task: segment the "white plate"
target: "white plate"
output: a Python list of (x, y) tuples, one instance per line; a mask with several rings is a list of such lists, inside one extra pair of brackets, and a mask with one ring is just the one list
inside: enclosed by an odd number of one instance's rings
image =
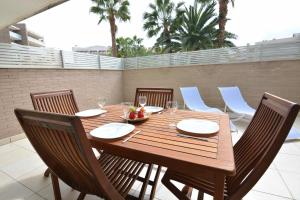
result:
[(121, 138), (132, 132), (135, 128), (135, 126), (130, 124), (120, 123), (110, 123), (99, 127), (91, 131), (90, 134), (95, 137), (103, 139), (114, 139)]
[[(152, 113), (156, 113), (161, 111), (165, 108), (161, 107), (151, 106), (146, 106), (144, 107), (145, 111), (145, 112)], [(138, 107), (140, 108), (137, 108), (137, 112), (138, 111), (142, 108)]]
[(177, 127), (178, 129), (188, 133), (199, 134), (199, 135), (204, 134), (214, 134), (218, 132), (219, 130), (219, 125), (215, 122), (214, 122), (207, 120), (196, 119), (190, 118), (192, 119), (185, 119), (180, 121), (177, 125)]
[(82, 117), (90, 117), (100, 115), (107, 112), (106, 110), (96, 109), (91, 109), (89, 110), (82, 111), (74, 114), (77, 116)]

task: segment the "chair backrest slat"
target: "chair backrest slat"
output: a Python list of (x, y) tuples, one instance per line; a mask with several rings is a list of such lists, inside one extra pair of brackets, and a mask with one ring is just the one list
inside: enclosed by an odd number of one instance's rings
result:
[(286, 138), (299, 111), (299, 105), (282, 99), (267, 93), (265, 93), (257, 110), (249, 125), (240, 139), (234, 147), (236, 170), (236, 175), (232, 177), (228, 177), (227, 180), (228, 192), (231, 199), (241, 199), (257, 182), (267, 169), (275, 157)]
[(72, 90), (63, 90), (59, 91), (46, 92), (38, 93), (30, 93), (31, 97), (34, 108), (36, 110), (47, 112), (51, 112), (64, 114), (73, 115), (77, 112), (79, 112), (79, 110), (77, 104), (75, 100), (74, 94)]
[(92, 148), (88, 140), (83, 127), (79, 118), (75, 116), (44, 112), (32, 111), (17, 109), (16, 108), (15, 113), (27, 137), (41, 158), (51, 170), (55, 174), (66, 183), (73, 188), (79, 191), (105, 197), (108, 199), (124, 199), (109, 181), (104, 172), (97, 159), (93, 153)]
[(139, 96), (146, 96), (147, 98), (147, 105), (150, 106), (157, 106), (165, 108), (167, 107), (167, 102), (173, 100), (173, 89), (171, 88), (137, 88), (136, 91), (134, 104), (135, 106), (139, 106)]

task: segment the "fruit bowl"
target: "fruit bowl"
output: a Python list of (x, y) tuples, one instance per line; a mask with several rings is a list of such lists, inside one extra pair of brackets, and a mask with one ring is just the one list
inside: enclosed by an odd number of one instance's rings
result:
[(144, 109), (140, 109), (137, 111), (136, 107), (133, 107), (133, 106), (129, 108), (129, 111), (126, 116), (121, 116), (121, 118), (129, 122), (138, 122), (148, 120), (151, 114), (152, 113), (146, 113)]
[(150, 115), (150, 112), (149, 115), (145, 115), (143, 118), (139, 118), (137, 117), (133, 119), (127, 118), (125, 116), (121, 116), (121, 118), (129, 122), (137, 122), (144, 121), (148, 119), (149, 119)]

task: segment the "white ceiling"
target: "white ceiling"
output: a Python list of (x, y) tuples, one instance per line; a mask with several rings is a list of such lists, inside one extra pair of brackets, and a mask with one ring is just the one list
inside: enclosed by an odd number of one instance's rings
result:
[(0, 29), (23, 20), (53, 7), (69, 0), (0, 0)]

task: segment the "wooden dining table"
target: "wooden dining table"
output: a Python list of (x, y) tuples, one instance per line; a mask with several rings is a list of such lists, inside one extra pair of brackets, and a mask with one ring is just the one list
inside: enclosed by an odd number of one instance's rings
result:
[[(224, 195), (225, 177), (235, 175), (235, 165), (229, 118), (227, 114), (219, 113), (211, 113), (182, 110), (177, 110), (174, 116), (165, 111), (156, 114), (152, 114), (149, 119), (142, 122), (135, 123), (135, 130), (124, 138), (113, 140), (105, 140), (94, 137), (89, 134), (90, 131), (102, 125), (113, 122), (125, 122), (121, 117), (123, 113), (121, 105), (114, 105), (105, 107), (108, 112), (101, 116), (81, 119), (89, 140), (94, 148), (101, 149), (111, 154), (151, 164), (155, 164), (166, 167), (169, 169), (190, 175), (194, 177), (197, 176), (213, 179), (215, 183), (215, 192), (214, 199), (219, 200), (224, 199)], [(183, 137), (178, 136), (179, 131), (174, 127), (168, 125), (173, 122), (178, 123), (180, 120), (189, 118), (202, 119), (213, 121), (219, 124), (219, 131), (214, 135), (202, 137), (198, 139)], [(132, 135), (139, 130), (141, 131), (124, 143), (123, 140)]]

